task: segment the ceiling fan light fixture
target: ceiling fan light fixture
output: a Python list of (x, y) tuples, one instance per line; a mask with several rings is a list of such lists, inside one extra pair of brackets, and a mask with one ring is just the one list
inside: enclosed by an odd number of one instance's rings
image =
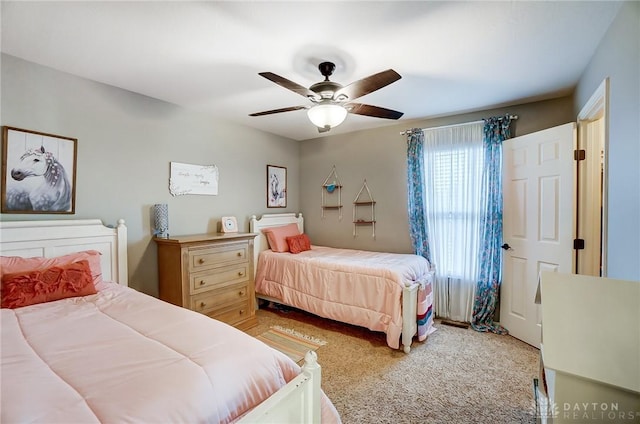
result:
[(313, 124), (320, 128), (332, 128), (341, 124), (346, 118), (348, 111), (343, 106), (332, 103), (324, 103), (322, 104), (318, 104), (309, 109), (307, 113), (310, 120)]
[(319, 132), (323, 133), (341, 124), (349, 113), (358, 115), (389, 119), (399, 119), (404, 113), (389, 109), (360, 103), (353, 103), (352, 101), (384, 87), (402, 78), (398, 73), (391, 69), (374, 74), (344, 86), (328, 79), (336, 67), (332, 62), (322, 62), (318, 68), (325, 79), (312, 85), (307, 88), (271, 72), (261, 72), (259, 75), (309, 100), (315, 105), (311, 106), (294, 106), (264, 111), (250, 114), (250, 116), (261, 116), (303, 109), (307, 109), (308, 118), (317, 127)]

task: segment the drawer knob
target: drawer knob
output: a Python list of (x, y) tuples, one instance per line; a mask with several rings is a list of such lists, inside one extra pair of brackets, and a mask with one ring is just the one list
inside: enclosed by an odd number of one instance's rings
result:
[(201, 302), (200, 305), (201, 308), (203, 308), (207, 305), (206, 304), (205, 302)]
[(242, 252), (238, 252), (237, 255), (239, 257), (243, 256), (242, 255)]
[(200, 280), (200, 285), (205, 285), (205, 281), (204, 280)]
[(239, 310), (239, 314), (242, 315), (244, 315), (245, 312), (244, 309), (240, 309), (242, 310)]
[(240, 276), (240, 277), (244, 275), (244, 272), (240, 271), (238, 272), (238, 276)]
[(244, 296), (245, 293), (244, 290), (240, 290), (242, 291), (239, 291), (239, 296)]
[(205, 262), (206, 261), (202, 258), (201, 257), (198, 261), (199, 264), (204, 264)]

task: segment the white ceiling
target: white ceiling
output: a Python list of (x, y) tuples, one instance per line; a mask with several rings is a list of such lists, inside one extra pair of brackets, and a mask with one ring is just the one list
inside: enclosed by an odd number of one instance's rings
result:
[[(129, 1), (13, 2), (2, 0), (2, 52), (66, 72), (153, 97), (296, 140), (319, 137), (317, 130), (308, 120), (304, 110), (251, 118), (250, 113), (291, 106), (311, 104), (308, 100), (259, 76), (258, 72), (270, 71), (306, 87), (323, 79), (316, 66), (327, 59), (338, 65), (331, 79), (344, 85), (392, 67), (403, 79), (357, 100), (361, 102), (405, 112), (399, 122), (511, 105), (566, 95), (573, 89), (618, 10), (621, 2), (607, 1), (498, 1), (438, 2), (434, 1), (384, 2), (338, 1), (255, 2)], [(395, 121), (350, 114), (342, 125), (329, 131), (328, 135), (399, 123)]]

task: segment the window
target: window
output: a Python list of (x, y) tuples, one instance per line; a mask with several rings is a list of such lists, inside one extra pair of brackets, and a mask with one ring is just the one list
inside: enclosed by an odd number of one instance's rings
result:
[(480, 218), (484, 205), (481, 193), (481, 186), (484, 156), (482, 122), (449, 127), (429, 129), (424, 129), (425, 139), (424, 149), (425, 161), (425, 211), (432, 258), (437, 270), (435, 293), (436, 310), (440, 316), (462, 321), (471, 321), (474, 291), (478, 272), (478, 255), (480, 239)]

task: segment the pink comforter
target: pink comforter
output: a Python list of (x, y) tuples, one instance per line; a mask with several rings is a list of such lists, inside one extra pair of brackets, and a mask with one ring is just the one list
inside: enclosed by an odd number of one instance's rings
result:
[(256, 292), (279, 300), (286, 304), (302, 309), (320, 316), (386, 333), (388, 346), (395, 349), (399, 348), (399, 339), (402, 329), (402, 292), (405, 285), (425, 284), (430, 272), (429, 262), (421, 256), (409, 254), (386, 253), (318, 246), (312, 246), (311, 250), (296, 254), (286, 253), (276, 253), (270, 250), (266, 250), (260, 253), (256, 272)]
[[(298, 365), (284, 355), (233, 327), (199, 314), (166, 303), (128, 288), (105, 282), (98, 294), (14, 309), (1, 309), (1, 351), (2, 364), (0, 421), (4, 423), (47, 422), (71, 423), (112, 422), (146, 422), (221, 423), (232, 422), (283, 386), (300, 372)], [(340, 421), (333, 405), (323, 396), (323, 420), (330, 422)]]

